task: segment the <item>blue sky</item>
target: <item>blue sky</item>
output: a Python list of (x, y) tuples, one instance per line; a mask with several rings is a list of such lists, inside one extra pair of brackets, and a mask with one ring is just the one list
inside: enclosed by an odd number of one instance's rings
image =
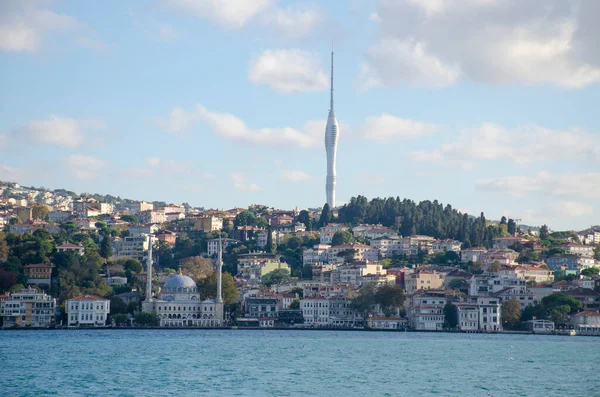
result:
[(529, 225), (547, 223), (555, 229), (580, 229), (599, 223), (600, 173), (600, 126), (596, 109), (600, 91), (600, 51), (595, 43), (600, 37), (600, 2), (547, 0), (542, 8), (538, 3), (513, 0), (296, 1), (272, 0), (158, 0), (123, 2), (30, 1), (2, 3), (0, 11), (0, 179), (17, 181), (23, 184), (112, 194), (135, 199), (158, 200), (221, 208), (261, 203), (280, 208), (321, 206), (325, 200), (325, 155), (323, 140), (328, 107), (329, 52), (334, 41), (336, 112), (341, 131), (338, 152), (338, 205), (358, 194), (437, 200), (473, 214), (483, 211), (489, 218), (514, 217)]

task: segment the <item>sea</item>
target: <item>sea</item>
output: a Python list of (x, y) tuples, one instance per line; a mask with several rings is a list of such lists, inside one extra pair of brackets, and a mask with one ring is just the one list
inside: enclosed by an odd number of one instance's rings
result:
[(566, 396), (589, 397), (600, 396), (600, 338), (530, 335), (355, 331), (266, 330), (207, 330), (116, 329), (112, 330), (32, 330), (0, 332), (0, 396), (322, 396), (540, 396)]

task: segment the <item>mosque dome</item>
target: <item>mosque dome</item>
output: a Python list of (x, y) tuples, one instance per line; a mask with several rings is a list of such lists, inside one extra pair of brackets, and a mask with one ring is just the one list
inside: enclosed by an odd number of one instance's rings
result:
[(163, 291), (172, 293), (185, 292), (197, 292), (197, 286), (193, 279), (187, 276), (181, 275), (174, 275), (167, 280), (163, 287)]

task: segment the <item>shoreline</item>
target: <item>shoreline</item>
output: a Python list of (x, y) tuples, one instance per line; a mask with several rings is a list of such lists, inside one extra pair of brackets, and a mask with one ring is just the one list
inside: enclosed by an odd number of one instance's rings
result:
[(62, 328), (33, 328), (29, 327), (25, 328), (2, 328), (0, 331), (41, 331), (45, 330), (62, 331), (79, 331), (112, 330), (116, 331), (125, 330), (170, 330), (174, 331), (189, 330), (223, 330), (256, 331), (333, 331), (360, 332), (377, 332), (400, 333), (440, 333), (463, 334), (482, 334), (505, 335), (537, 335), (560, 336), (600, 336), (600, 334), (577, 334), (571, 335), (568, 331), (548, 333), (537, 333), (530, 331), (502, 331), (498, 332), (468, 331), (438, 330), (410, 330), (388, 329), (362, 328), (312, 328), (270, 327), (245, 327), (229, 326), (227, 327), (183, 327), (179, 328), (171, 327), (114, 327)]

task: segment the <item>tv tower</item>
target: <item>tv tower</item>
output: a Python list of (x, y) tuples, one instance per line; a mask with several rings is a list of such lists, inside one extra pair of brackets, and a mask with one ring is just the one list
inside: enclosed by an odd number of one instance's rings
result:
[(334, 111), (333, 81), (334, 63), (334, 53), (332, 47), (331, 58), (330, 107), (325, 134), (325, 144), (327, 159), (326, 193), (327, 203), (332, 210), (335, 206), (336, 176), (336, 159), (339, 131), (338, 123), (337, 122)]

